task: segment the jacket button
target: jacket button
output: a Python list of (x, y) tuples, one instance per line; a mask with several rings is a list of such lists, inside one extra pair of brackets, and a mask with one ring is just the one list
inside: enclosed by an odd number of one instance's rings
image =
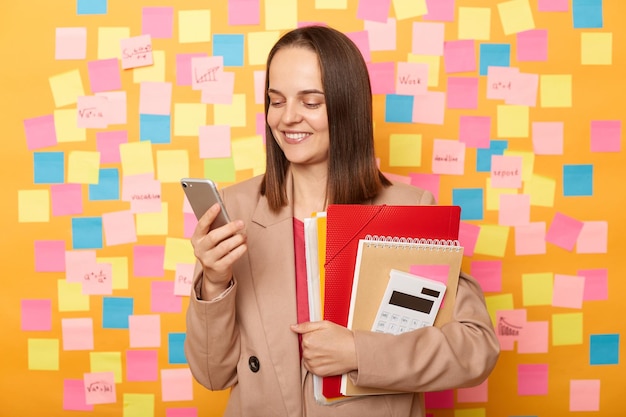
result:
[(249, 367), (250, 370), (254, 373), (258, 372), (260, 368), (260, 363), (257, 357), (255, 356), (251, 356), (248, 361)]

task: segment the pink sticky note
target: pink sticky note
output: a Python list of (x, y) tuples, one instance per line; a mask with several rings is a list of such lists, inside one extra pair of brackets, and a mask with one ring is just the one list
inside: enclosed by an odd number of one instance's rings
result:
[(442, 125), (444, 121), (446, 95), (444, 92), (436, 91), (427, 91), (426, 93), (419, 95), (413, 97), (413, 103), (412, 122), (428, 124)]
[(53, 115), (42, 116), (23, 120), (24, 127), (28, 150), (34, 150), (57, 145), (56, 129)]
[(522, 157), (520, 156), (492, 155), (491, 162), (491, 186), (494, 188), (520, 188), (522, 184)]
[(432, 280), (440, 282), (447, 285), (448, 279), (449, 265), (430, 264), (432, 265), (410, 265), (409, 272), (416, 275)]
[(546, 234), (546, 226), (545, 222), (531, 222), (530, 224), (515, 226), (515, 255), (523, 255), (546, 254), (546, 242), (545, 238)]
[(397, 21), (393, 18), (389, 18), (384, 22), (364, 21), (364, 28), (368, 33), (370, 51), (391, 51), (396, 49), (396, 33)]
[(425, 405), (427, 409), (454, 409), (454, 389), (448, 389), (450, 390), (427, 392), (425, 394)]
[(55, 33), (55, 60), (78, 60), (85, 59), (87, 47), (87, 29), (84, 27), (57, 27)]
[(228, 23), (230, 26), (241, 25), (258, 25), (260, 22), (260, 0), (228, 0)]
[(121, 77), (118, 60), (117, 58), (112, 58), (110, 59), (106, 59), (89, 61), (87, 65), (89, 74), (90, 86), (92, 93), (116, 90), (120, 90), (122, 88)]
[(219, 82), (224, 71), (223, 56), (204, 56), (200, 57), (191, 57), (191, 85), (193, 90), (202, 90), (205, 88), (212, 88), (213, 85)]
[(115, 377), (113, 372), (96, 372), (92, 373), (84, 373), (84, 384), (86, 403), (89, 404), (99, 404), (114, 403), (116, 402)]
[(565, 12), (569, 11), (569, 6), (570, 0), (538, 0), (538, 11), (543, 12)]
[(115, 91), (111, 92), (106, 92), (96, 93), (96, 96), (100, 96), (105, 97), (108, 101), (108, 107), (106, 112), (108, 124), (110, 125), (115, 124), (126, 124), (127, 120), (127, 100), (125, 91)]
[(88, 295), (105, 295), (112, 294), (112, 282), (113, 278), (112, 273), (112, 265), (109, 263), (97, 263), (95, 267), (87, 271), (86, 272), (83, 278), (82, 285), (82, 293)]
[(63, 410), (74, 411), (93, 411), (93, 405), (87, 404), (83, 379), (65, 379), (63, 387)]
[(472, 224), (465, 222), (460, 222), (459, 233), (459, 241), (460, 245), (464, 247), (464, 255), (469, 257), (473, 256), (479, 233), (480, 233), (480, 226)]
[(367, 63), (371, 62), (371, 55), (369, 43), (369, 36), (366, 30), (362, 30), (364, 31), (348, 32), (346, 34), (356, 45), (360, 51), (363, 57), (365, 62)]
[(583, 269), (577, 271), (577, 275), (585, 277), (585, 285), (583, 299), (585, 301), (604, 300), (608, 299), (608, 272), (606, 268), (602, 268), (598, 269)]
[(466, 151), (465, 144), (455, 140), (434, 139), (433, 147), (432, 168), (433, 173), (439, 174), (458, 175), (463, 175), (464, 171), (465, 151)]
[(186, 408), (166, 408), (166, 417), (198, 417), (198, 412), (197, 408), (188, 407)]
[(120, 40), (122, 69), (128, 69), (153, 65), (152, 40), (150, 34), (146, 34), (137, 36)]
[(162, 38), (167, 39), (172, 38), (173, 32), (174, 12), (172, 7), (144, 7), (142, 10), (142, 34), (148, 35), (152, 38)]
[(534, 29), (517, 33), (517, 60), (520, 62), (531, 61), (540, 62), (547, 61), (548, 49), (548, 31), (544, 29)]
[(161, 369), (161, 383), (162, 401), (189, 401), (193, 400), (193, 381), (191, 371), (187, 368), (182, 368), (178, 369)]
[(83, 214), (83, 192), (80, 184), (65, 183), (67, 184), (54, 184), (50, 186), (52, 215), (54, 216), (73, 215)]
[(143, 188), (148, 185), (152, 181), (154, 181), (154, 177), (153, 173), (148, 173), (144, 174), (140, 174), (124, 176), (122, 180), (122, 201), (126, 201), (130, 202), (132, 200), (133, 196), (140, 195)]
[(563, 155), (563, 148), (564, 126), (563, 122), (532, 122), (532, 134), (533, 150), (536, 155)]
[(194, 213), (184, 213), (183, 216), (184, 228), (184, 232), (183, 237), (188, 238), (192, 236), (196, 226), (197, 226), (198, 221)]
[(608, 239), (608, 222), (604, 221), (585, 221), (578, 237), (576, 247), (576, 253), (607, 253)]
[(532, 107), (536, 106), (539, 83), (539, 74), (534, 74), (518, 73), (515, 77), (510, 90), (505, 99), (505, 104), (512, 105), (520, 105)]
[(69, 250), (65, 252), (65, 262), (66, 280), (69, 282), (82, 283), (86, 273), (96, 268), (97, 263), (96, 256), (96, 252), (93, 250)]
[(107, 113), (108, 107), (108, 101), (105, 97), (99, 96), (79, 96), (77, 99), (77, 127), (82, 128), (106, 128), (108, 125), (108, 117)]
[(52, 327), (51, 322), (51, 299), (25, 299), (21, 301), (21, 329), (24, 331), (50, 331)]
[(204, 85), (201, 91), (201, 103), (210, 104), (232, 104), (235, 80), (235, 72), (224, 72), (220, 75), (220, 79), (216, 83)]
[(486, 380), (478, 385), (473, 387), (467, 388), (461, 388), (457, 389), (457, 402), (462, 403), (486, 403), (488, 400), (488, 380)]
[(497, 261), (478, 260), (470, 262), (470, 273), (480, 284), (484, 292), (500, 292), (502, 288), (502, 261)]
[(601, 381), (599, 380), (571, 380), (570, 383), (569, 408), (571, 412), (590, 411), (600, 411), (600, 393)]
[(135, 243), (137, 239), (134, 214), (129, 210), (123, 210), (121, 211), (105, 213), (102, 216), (103, 227), (105, 240), (107, 246), (111, 246), (130, 243)]
[(521, 354), (528, 353), (548, 353), (549, 330), (548, 321), (542, 321), (535, 322), (531, 321), (527, 321), (523, 328), (521, 329), (517, 343), (517, 352)]
[(490, 147), (491, 129), (491, 117), (485, 116), (460, 116), (459, 121), (459, 141), (466, 144), (467, 148), (482, 148), (487, 149)]
[(195, 264), (176, 264), (174, 294), (178, 296), (189, 296), (191, 293), (191, 288), (193, 284)]
[(479, 79), (476, 77), (448, 77), (447, 102), (447, 108), (452, 109), (476, 109), (478, 106), (478, 93)]
[(253, 71), (254, 85), (254, 90), (255, 104), (264, 104), (265, 97), (266, 93), (265, 88), (265, 71)]
[(453, 41), (448, 41), (444, 42), (444, 65), (446, 73), (473, 72), (476, 70), (476, 61), (475, 44), (474, 40), (457, 40)]
[(381, 22), (386, 22), (389, 15), (390, 10), (391, 0), (359, 0), (357, 10), (356, 16), (358, 19), (370, 21)]
[(230, 126), (226, 125), (207, 125), (199, 127), (199, 157), (203, 159), (208, 158), (227, 158), (231, 156), (231, 135)]
[(522, 396), (533, 395), (546, 395), (548, 391), (548, 364), (518, 364), (518, 374), (517, 378), (518, 386), (518, 395)]
[(176, 54), (176, 69), (177, 85), (182, 86), (192, 86), (192, 59), (196, 57), (205, 57), (208, 55), (205, 53), (189, 53), (185, 54)]
[(66, 243), (62, 240), (35, 240), (34, 245), (35, 272), (65, 272), (65, 249)]
[(582, 276), (558, 274), (555, 274), (554, 279), (553, 295), (552, 306), (557, 307), (574, 308), (578, 309), (582, 308), (583, 295), (584, 289), (584, 277)]
[(530, 223), (530, 196), (525, 194), (510, 194), (504, 193), (500, 195), (500, 206), (498, 218), (498, 224), (504, 226), (522, 226)]
[(498, 310), (496, 313), (496, 335), (500, 343), (501, 349), (510, 351), (514, 349), (515, 342), (518, 340), (521, 329), (525, 327), (527, 319), (527, 311), (524, 309), (516, 309), (514, 310)]
[(130, 348), (161, 347), (161, 334), (160, 315), (129, 315), (129, 328)]
[(591, 120), (591, 152), (621, 152), (622, 123), (621, 120)]
[(93, 320), (90, 318), (63, 318), (61, 321), (63, 346), (63, 350), (67, 351), (86, 350), (94, 350)]
[(256, 126), (255, 130), (256, 134), (262, 136), (263, 143), (265, 146), (266, 142), (266, 129), (265, 114), (262, 112), (258, 112), (256, 113), (255, 122), (255, 126)]
[(155, 350), (128, 350), (126, 353), (126, 377), (128, 381), (138, 382), (157, 381), (159, 373), (158, 358), (158, 352)]
[(172, 90), (172, 84), (169, 82), (142, 82), (140, 85), (139, 112), (141, 114), (164, 115), (169, 115), (171, 112)]
[(440, 181), (440, 175), (436, 174), (414, 173), (409, 173), (410, 183), (415, 186), (422, 188), (432, 193), (436, 201), (440, 200), (439, 199)]
[(133, 249), (133, 273), (135, 277), (164, 277), (164, 264), (165, 248), (161, 245), (136, 245)]
[(444, 55), (444, 43), (445, 27), (443, 23), (433, 22), (413, 22), (412, 29), (412, 46), (411, 50), (413, 54), (420, 55), (427, 55), (440, 56)]
[(161, 212), (162, 208), (161, 185), (160, 181), (156, 180), (149, 180), (144, 182), (140, 189), (136, 189), (131, 192), (130, 199), (131, 205), (129, 210), (133, 213), (156, 213)]
[(426, 93), (428, 81), (428, 65), (424, 63), (420, 63), (398, 62), (395, 85), (396, 94), (407, 95), (420, 95)]
[(168, 281), (165, 282), (161, 281), (153, 281), (151, 288), (151, 312), (171, 312), (176, 313), (182, 311), (182, 298), (174, 294), (174, 282)]
[[(367, 66), (371, 82), (372, 94), (394, 94), (396, 91), (396, 72), (394, 62), (378, 62), (376, 63), (368, 63)], [(405, 94), (403, 93), (398, 93), (399, 94)]]
[(455, 4), (455, 0), (426, 0), (426, 2), (428, 13), (422, 16), (423, 20), (428, 21), (437, 21), (450, 22), (454, 21)]
[(507, 67), (489, 66), (487, 73), (487, 91), (486, 95), (488, 99), (506, 99), (512, 88), (513, 83), (519, 73), (519, 69), (514, 67)]
[(96, 144), (97, 150), (100, 154), (100, 162), (103, 164), (114, 163), (118, 163), (121, 161), (119, 149), (120, 144), (128, 142), (128, 134), (126, 130), (122, 130), (118, 131), (104, 131), (96, 132)]
[(559, 212), (554, 215), (552, 222), (549, 227), (546, 236), (546, 241), (569, 251), (573, 250), (583, 226), (583, 222)]

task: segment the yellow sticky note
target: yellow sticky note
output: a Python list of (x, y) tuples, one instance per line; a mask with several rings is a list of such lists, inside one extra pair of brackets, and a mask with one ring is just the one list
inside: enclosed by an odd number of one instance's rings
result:
[(136, 232), (137, 236), (163, 236), (168, 234), (168, 204), (165, 202), (161, 202), (161, 212), (139, 213), (136, 214)]
[(583, 313), (579, 312), (575, 313), (552, 314), (552, 346), (575, 345), (579, 345), (583, 343)]
[(68, 282), (64, 279), (60, 279), (57, 283), (58, 308), (59, 312), (82, 311), (89, 311), (90, 307), (90, 300), (89, 295), (82, 294), (82, 284), (79, 282)]
[(540, 76), (540, 97), (541, 107), (549, 108), (554, 107), (572, 107), (572, 76), (568, 74), (544, 74)]
[(239, 170), (252, 169), (256, 171), (260, 169), (264, 169), (266, 160), (265, 155), (265, 148), (262, 136), (258, 135), (249, 137), (237, 139), (231, 141), (233, 159), (235, 170)]
[(165, 52), (161, 50), (152, 50), (153, 64), (149, 66), (145, 66), (132, 69), (133, 73), (133, 83), (150, 82), (165, 82), (165, 71), (166, 63)]
[(96, 151), (70, 151), (68, 158), (68, 177), (67, 181), (70, 183), (87, 184), (99, 184), (100, 152)]
[(200, 126), (203, 126), (207, 124), (207, 105), (202, 103), (174, 103), (174, 136), (188, 136), (197, 137), (199, 136)]
[(123, 402), (124, 406), (123, 417), (154, 417), (155, 413), (155, 399), (154, 394), (143, 394), (123, 393)]
[(49, 190), (18, 190), (18, 222), (22, 223), (35, 222), (48, 222), (50, 219), (50, 194)]
[(612, 65), (613, 33), (583, 32), (585, 33), (581, 33), (581, 65)]
[(401, 20), (422, 16), (428, 13), (427, 5), (425, 0), (392, 0), (392, 4), (396, 19)]
[(507, 245), (509, 232), (509, 226), (491, 225), (481, 225), (478, 236), (474, 252), (477, 254), (481, 254), (499, 257), (503, 257), (505, 253)]
[(199, 10), (181, 10), (178, 14), (178, 34), (180, 43), (210, 42), (212, 34), (211, 29), (211, 10), (207, 9), (203, 9)]
[(146, 141), (139, 142), (122, 143), (119, 147), (120, 151), (120, 157), (122, 165), (123, 175), (127, 176), (150, 173), (154, 173), (154, 165), (152, 153), (152, 146), (150, 142)]
[(297, 11), (299, 2), (291, 0), (265, 0), (265, 30), (287, 30), (296, 28), (298, 23), (298, 15)]
[(396, 166), (404, 167), (408, 166), (421, 166), (422, 142), (422, 135), (418, 134), (391, 134), (389, 144), (389, 166)]
[(156, 179), (163, 183), (178, 183), (181, 178), (189, 177), (189, 159), (188, 150), (160, 150), (156, 152), (157, 175)]
[(491, 16), (491, 9), (482, 7), (459, 7), (458, 12), (458, 39), (490, 40)]
[(430, 87), (437, 87), (439, 84), (440, 62), (441, 57), (437, 56), (427, 55), (417, 55), (409, 53), (407, 57), (407, 62), (414, 63), (424, 63), (428, 65), (427, 86)]
[(343, 10), (347, 9), (348, 5), (348, 0), (315, 0), (315, 9), (324, 9), (329, 10), (327, 9), (338, 10)]
[(527, 273), (522, 275), (522, 305), (526, 307), (533, 306), (537, 306), (552, 305), (553, 291), (553, 273)]
[(468, 408), (466, 409), (456, 409), (454, 412), (454, 417), (486, 417), (486, 409), (484, 408)]
[(59, 348), (60, 344), (58, 339), (48, 339), (28, 338), (28, 370), (36, 370), (59, 371)]
[(246, 127), (246, 94), (234, 94), (232, 100), (232, 104), (215, 104), (213, 110), (214, 125), (227, 125), (233, 127)]
[(541, 176), (534, 174), (531, 179), (523, 182), (523, 194), (526, 194), (530, 196), (530, 202), (531, 206), (554, 207), (554, 203), (556, 187), (556, 181), (552, 178)]
[(529, 119), (529, 107), (520, 105), (497, 105), (497, 133), (499, 138), (524, 138), (529, 137), (529, 128), (530, 124)]
[(490, 210), (495, 211), (500, 209), (500, 196), (504, 194), (517, 194), (519, 190), (512, 188), (495, 188), (491, 186), (491, 178), (487, 176), (486, 180), (485, 193), (485, 202), (486, 210)]
[(97, 53), (98, 59), (105, 59), (116, 58), (121, 59), (121, 46), (120, 41), (130, 37), (130, 29), (127, 27), (98, 27), (98, 34)]
[(501, 294), (490, 296), (485, 297), (486, 306), (492, 321), (492, 323), (496, 324), (497, 311), (508, 310), (514, 309), (514, 303), (512, 294), (508, 293), (509, 294)]
[(204, 160), (204, 178), (210, 178), (219, 183), (232, 183), (236, 181), (236, 176), (234, 160), (231, 156), (231, 158), (210, 158)]
[(164, 270), (169, 270), (176, 271), (176, 264), (181, 263), (187, 263), (194, 264), (196, 260), (193, 252), (193, 248), (187, 238), (177, 238), (167, 237), (165, 243), (164, 266)]
[[(56, 107), (62, 107), (68, 105), (77, 103), (77, 97), (85, 95), (81, 76), (79, 70), (72, 70), (60, 74), (49, 77), (49, 82)], [(77, 119), (75, 119), (75, 123), (77, 123)]]
[(518, 156), (522, 158), (522, 180), (527, 181), (531, 179), (533, 175), (534, 168), (535, 156), (534, 152), (522, 151), (515, 151), (507, 149), (503, 151), (503, 155), (508, 156)]
[(498, 8), (505, 36), (524, 31), (530, 30), (535, 28), (531, 7), (528, 0), (514, 0), (510, 1), (504, 2), (498, 4)]
[(100, 263), (111, 264), (112, 270), (112, 290), (121, 289), (128, 289), (128, 257), (97, 257), (97, 262)]
[(90, 368), (90, 373), (107, 372), (114, 372), (114, 379), (116, 383), (122, 383), (122, 369), (121, 352), (89, 352)]
[(77, 109), (58, 109), (54, 111), (54, 116), (55, 130), (58, 143), (73, 142), (85, 142), (87, 137), (86, 130), (87, 129), (78, 127), (77, 120)]
[(266, 31), (264, 32), (252, 32), (248, 33), (248, 47), (247, 52), (249, 65), (266, 65), (267, 57), (271, 49), (280, 36), (280, 31)]

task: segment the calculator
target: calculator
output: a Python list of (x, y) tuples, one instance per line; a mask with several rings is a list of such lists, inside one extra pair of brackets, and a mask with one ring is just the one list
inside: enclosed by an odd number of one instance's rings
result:
[(372, 327), (372, 331), (384, 333), (398, 334), (433, 325), (445, 294), (446, 285), (441, 282), (433, 280), (403, 271), (391, 269), (388, 284)]

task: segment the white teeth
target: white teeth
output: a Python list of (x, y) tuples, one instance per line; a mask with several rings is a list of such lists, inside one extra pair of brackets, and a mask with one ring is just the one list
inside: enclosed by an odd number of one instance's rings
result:
[(288, 139), (293, 140), (300, 140), (306, 137), (308, 135), (304, 133), (285, 133), (285, 135)]

